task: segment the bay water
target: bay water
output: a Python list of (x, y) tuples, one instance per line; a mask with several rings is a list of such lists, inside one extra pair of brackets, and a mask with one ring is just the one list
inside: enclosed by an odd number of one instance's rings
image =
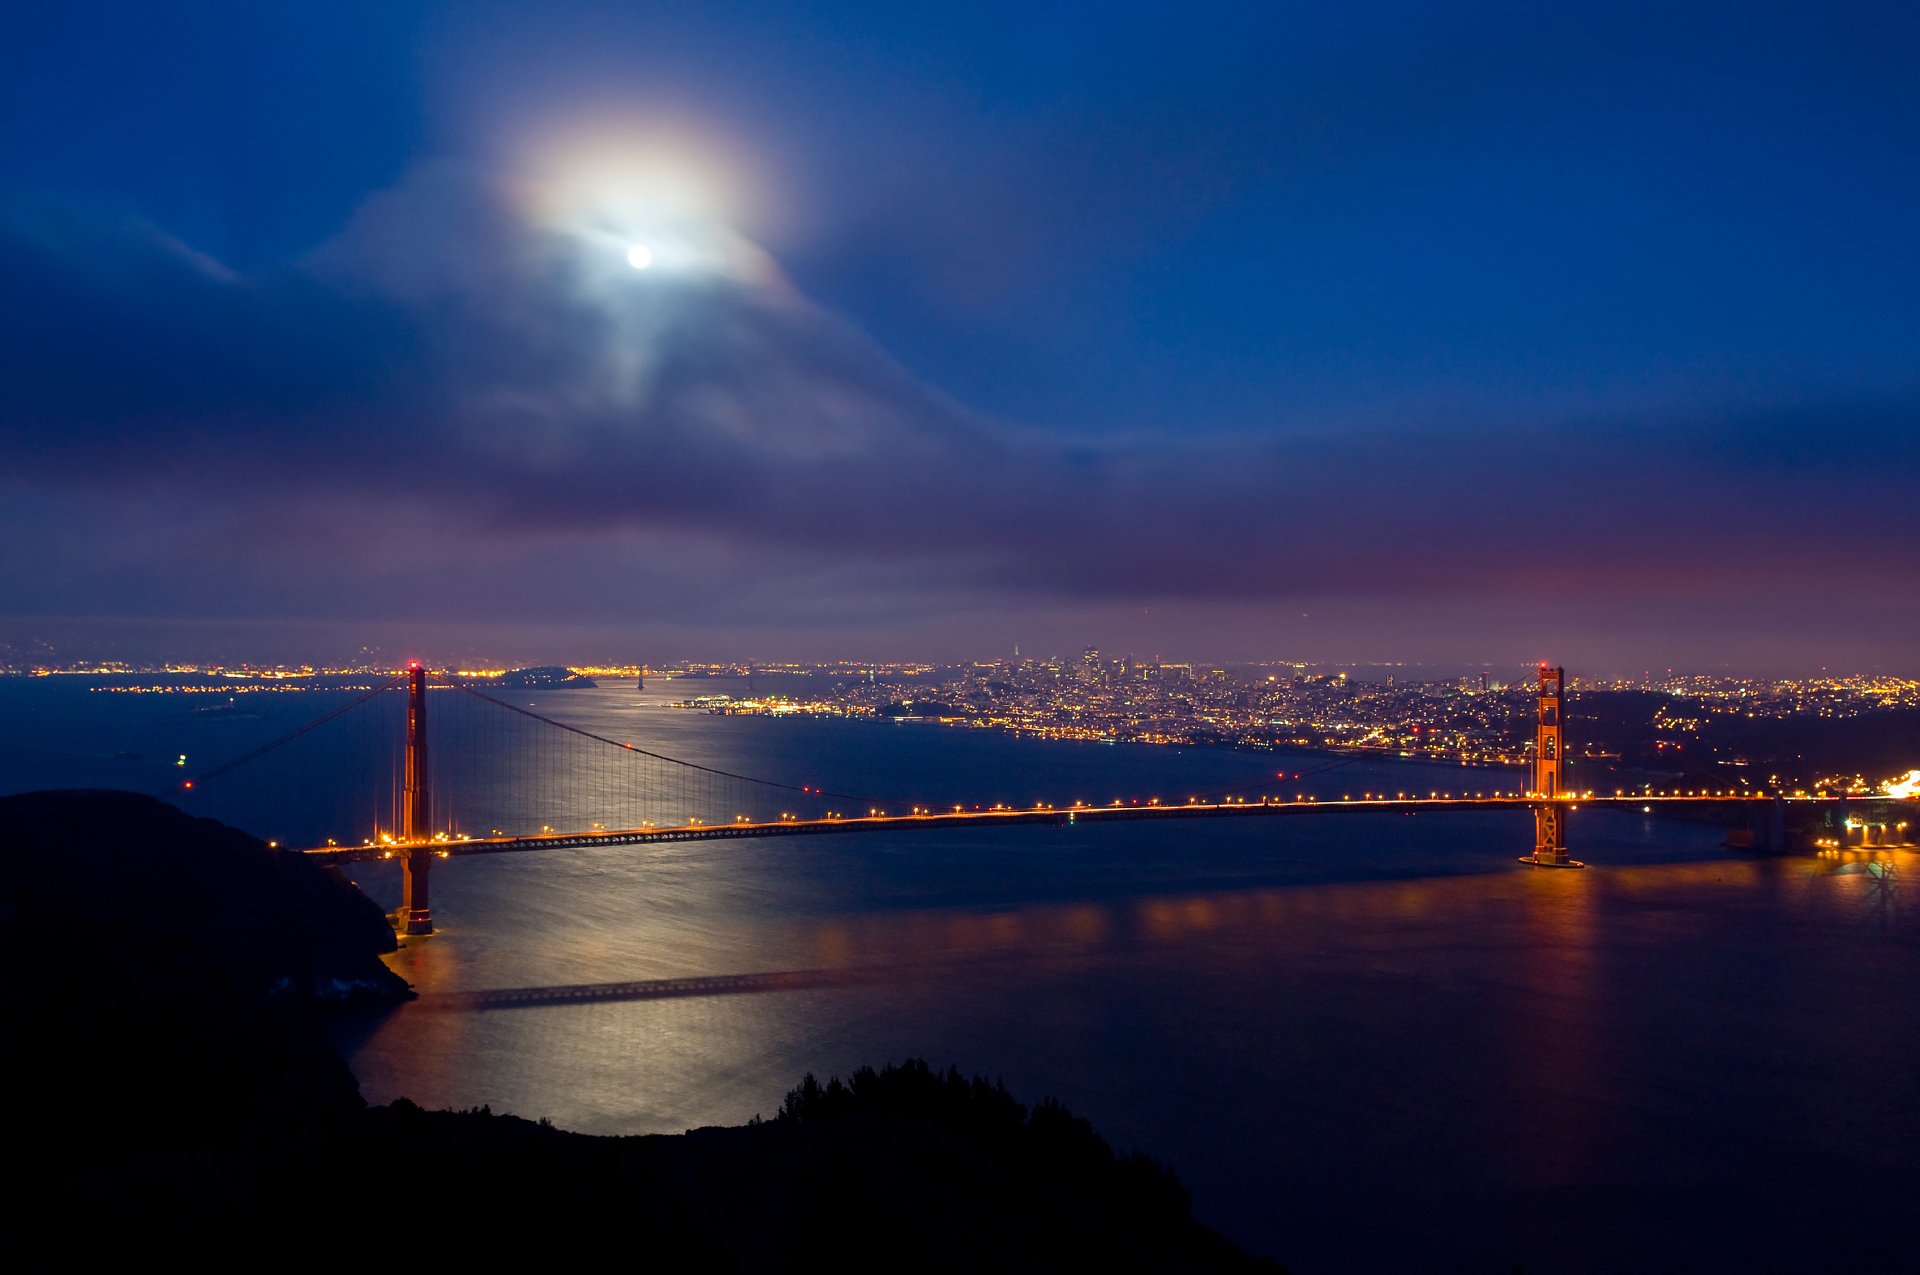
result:
[[(1300, 1271), (1893, 1270), (1905, 1253), (1897, 1210), (1920, 1158), (1920, 1003), (1912, 992), (1917, 936), (1900, 893), (1907, 853), (1758, 859), (1721, 848), (1721, 829), (1633, 812), (1579, 811), (1570, 828), (1583, 873), (1522, 868), (1533, 830), (1525, 813), (1308, 816), (719, 841), (459, 858), (435, 869), (435, 932), (390, 958), (420, 998), (338, 1034), (368, 1100), (513, 1112), (591, 1134), (661, 1133), (770, 1115), (798, 1078), (913, 1057), (1000, 1079), (1027, 1102), (1056, 1095), (1118, 1145), (1168, 1162), (1191, 1189), (1199, 1219)], [(690, 695), (742, 689), (718, 679), (544, 693), (539, 711), (660, 752), (759, 776), (807, 776), (937, 803), (1164, 797), (1294, 773), (1286, 788), (1321, 794), (1512, 789), (1518, 775), (1386, 760), (1040, 740), (935, 725), (714, 715), (673, 706)], [(180, 754), (235, 753), (323, 706), (328, 694), (244, 697), (109, 694), (67, 677), (0, 684), (0, 787), (166, 786)], [(384, 907), (398, 903), (397, 869), (376, 862), (352, 873)]]

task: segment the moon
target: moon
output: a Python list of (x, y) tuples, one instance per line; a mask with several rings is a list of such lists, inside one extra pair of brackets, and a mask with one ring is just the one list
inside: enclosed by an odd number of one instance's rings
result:
[(642, 244), (633, 244), (628, 249), (626, 256), (628, 264), (636, 270), (645, 270), (652, 264), (653, 256), (649, 248)]

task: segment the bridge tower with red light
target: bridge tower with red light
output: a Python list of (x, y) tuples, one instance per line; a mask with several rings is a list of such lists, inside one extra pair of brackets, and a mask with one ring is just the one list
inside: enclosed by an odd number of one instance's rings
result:
[(396, 917), (397, 928), (406, 935), (425, 935), (433, 932), (428, 881), (433, 858), (431, 802), (428, 765), (427, 709), (427, 671), (416, 661), (410, 663), (402, 812), (403, 834), (407, 846), (403, 860), (403, 903)]
[(1536, 846), (1533, 854), (1519, 861), (1540, 867), (1578, 868), (1586, 865), (1569, 857), (1566, 842), (1566, 815), (1564, 775), (1564, 669), (1541, 664), (1538, 669), (1537, 719), (1531, 791), (1535, 797)]

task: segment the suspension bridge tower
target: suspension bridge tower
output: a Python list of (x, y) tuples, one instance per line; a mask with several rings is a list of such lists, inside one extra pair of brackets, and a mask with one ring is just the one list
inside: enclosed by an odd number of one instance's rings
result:
[(425, 935), (433, 932), (428, 884), (433, 857), (431, 801), (428, 765), (427, 712), (427, 672), (417, 661), (410, 663), (402, 807), (403, 836), (406, 846), (403, 862), (403, 901), (395, 922), (402, 933), (409, 935)]
[(1532, 789), (1535, 798), (1536, 845), (1533, 854), (1519, 861), (1539, 867), (1580, 868), (1586, 865), (1568, 857), (1566, 841), (1566, 809), (1562, 802), (1564, 791), (1564, 668), (1541, 665), (1538, 670), (1538, 699)]

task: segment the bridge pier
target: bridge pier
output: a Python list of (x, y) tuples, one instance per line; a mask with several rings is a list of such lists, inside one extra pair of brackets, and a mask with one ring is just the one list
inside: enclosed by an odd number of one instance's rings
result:
[(433, 932), (430, 905), (429, 880), (433, 857), (431, 807), (428, 768), (426, 702), (426, 670), (416, 661), (409, 665), (409, 691), (403, 796), (403, 834), (408, 845), (403, 863), (403, 902), (395, 918), (396, 928), (406, 935), (425, 935)]
[(1781, 794), (1775, 793), (1763, 811), (1756, 812), (1755, 849), (1768, 853), (1783, 853), (1788, 849), (1785, 819), (1785, 803)]
[(1585, 864), (1569, 857), (1566, 842), (1566, 807), (1562, 804), (1564, 752), (1562, 700), (1564, 689), (1564, 669), (1543, 664), (1539, 666), (1538, 708), (1532, 792), (1540, 799), (1535, 806), (1536, 843), (1533, 855), (1521, 857), (1520, 862), (1539, 867), (1562, 868), (1583, 868)]

